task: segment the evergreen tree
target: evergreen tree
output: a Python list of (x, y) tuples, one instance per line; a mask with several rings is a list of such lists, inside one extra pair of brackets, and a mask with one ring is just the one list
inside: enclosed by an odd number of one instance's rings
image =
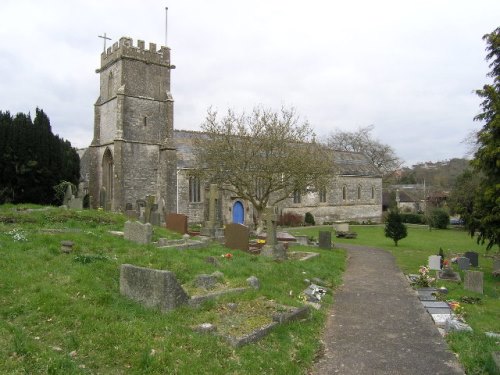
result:
[(483, 37), (487, 44), (487, 60), (493, 60), (490, 64), (491, 72), (487, 75), (493, 78), (493, 83), (489, 85), (484, 85), (482, 89), (475, 92), (484, 100), (481, 104), (482, 111), (474, 120), (484, 122), (483, 127), (478, 131), (476, 140), (478, 147), (472, 163), (476, 171), (480, 173), (482, 177), (479, 187), (476, 192), (473, 208), (473, 217), (466, 224), (472, 236), (478, 232), (478, 242), (483, 243), (487, 241), (487, 250), (495, 245), (500, 246), (500, 27)]
[(18, 203), (27, 202), (45, 204), (56, 203), (53, 187), (64, 180), (77, 185), (79, 180), (79, 157), (75, 150), (70, 143), (52, 134), (49, 118), (41, 109), (37, 108), (34, 122), (30, 115), (19, 113), (12, 117), (9, 112), (0, 112), (0, 204), (7, 202)]
[(386, 220), (385, 231), (385, 236), (390, 238), (394, 240), (395, 246), (398, 246), (398, 241), (406, 237), (407, 235), (407, 226), (403, 223), (402, 218), (398, 210), (390, 210)]

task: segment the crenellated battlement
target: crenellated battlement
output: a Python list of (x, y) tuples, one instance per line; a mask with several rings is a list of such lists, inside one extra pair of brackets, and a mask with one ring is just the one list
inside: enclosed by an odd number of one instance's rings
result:
[(170, 67), (170, 50), (168, 47), (162, 46), (158, 49), (156, 43), (149, 43), (149, 48), (145, 49), (145, 42), (142, 40), (137, 40), (137, 46), (133, 46), (133, 39), (129, 37), (121, 37), (118, 42), (116, 42), (104, 52), (101, 55), (101, 66), (100, 70), (104, 69), (118, 59), (125, 58), (133, 59), (143, 61), (147, 63), (160, 65)]

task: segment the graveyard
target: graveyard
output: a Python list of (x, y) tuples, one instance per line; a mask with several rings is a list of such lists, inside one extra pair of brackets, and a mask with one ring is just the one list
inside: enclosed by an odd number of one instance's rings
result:
[[(153, 226), (136, 222), (134, 217), (103, 211), (4, 205), (0, 210), (0, 315), (0, 356), (7, 359), (0, 367), (1, 373), (166, 373), (306, 373), (321, 350), (320, 339), (328, 310), (334, 299), (335, 288), (340, 285), (346, 259), (341, 244), (355, 244), (387, 249), (394, 255), (402, 272), (407, 275), (416, 274), (421, 266), (436, 267), (436, 257), (441, 246), (453, 272), (460, 276), (460, 281), (439, 279), (431, 287), (447, 289), (443, 298), (438, 291), (421, 290), (415, 293), (429, 313), (442, 311), (450, 301), (455, 301), (471, 331), (446, 333), (446, 339), (469, 373), (484, 373), (493, 368), (491, 353), (498, 348), (498, 339), (484, 334), (500, 332), (499, 279), (494, 274), (493, 252), (488, 254), (463, 232), (410, 227), (408, 236), (396, 248), (391, 240), (383, 236), (383, 227), (374, 225), (350, 225), (349, 232), (357, 235), (336, 237), (333, 227), (280, 228), (274, 233), (281, 244), (293, 236), (293, 240), (277, 253), (265, 247), (270, 240), (248, 239), (243, 228), (226, 225), (227, 238), (221, 243), (183, 234), (188, 226), (182, 217), (172, 217), (168, 220), (175, 230), (166, 230), (165, 224)], [(153, 281), (148, 284), (140, 277), (139, 293), (134, 292), (132, 284), (124, 285), (126, 268), (133, 273), (147, 273)], [(481, 273), (481, 283), (468, 281), (473, 273)], [(466, 252), (474, 253), (468, 262), (462, 259)], [(260, 243), (260, 249), (252, 251), (252, 243)], [(161, 305), (158, 296), (170, 296)], [(146, 303), (144, 295), (152, 296)]]
[[(0, 363), (0, 373), (227, 373), (283, 373), (304, 373), (311, 364), (319, 348), (319, 341), (327, 309), (305, 308), (303, 291), (310, 285), (304, 279), (321, 281), (333, 288), (340, 283), (345, 254), (340, 250), (314, 249), (315, 256), (303, 261), (304, 256), (282, 261), (208, 242), (202, 247), (179, 249), (167, 244), (184, 242), (183, 235), (155, 225), (147, 244), (140, 243), (143, 238), (125, 239), (126, 222), (131, 218), (105, 211), (89, 210), (83, 211), (7, 205), (0, 209), (0, 315), (0, 355), (7, 360)], [(149, 270), (169, 271), (192, 302), (164, 311), (159, 307), (148, 307), (120, 292), (121, 266), (127, 264)], [(196, 303), (198, 297), (221, 291), (230, 292)], [(331, 292), (322, 297), (322, 305), (329, 306), (332, 302)], [(299, 245), (293, 250), (311, 253), (311, 248)], [(214, 288), (207, 282), (214, 273), (217, 277)], [(253, 282), (252, 275), (258, 280), (257, 288)], [(217, 327), (215, 332), (210, 332), (210, 325)]]

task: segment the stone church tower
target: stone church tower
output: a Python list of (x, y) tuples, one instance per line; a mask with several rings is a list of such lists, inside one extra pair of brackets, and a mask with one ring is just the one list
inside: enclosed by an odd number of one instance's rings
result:
[(163, 46), (158, 50), (155, 43), (149, 43), (149, 49), (145, 49), (145, 41), (138, 40), (135, 47), (131, 38), (123, 37), (118, 42), (101, 54), (101, 67), (95, 71), (100, 75), (100, 93), (94, 108), (94, 137), (89, 149), (89, 186), (90, 204), (92, 208), (102, 207), (107, 210), (122, 211), (128, 206), (135, 207), (136, 201), (150, 195), (156, 196), (156, 202), (164, 201), (166, 212), (176, 212), (176, 152), (173, 140), (173, 100), (170, 91), (170, 71), (175, 67), (170, 64), (170, 49)]

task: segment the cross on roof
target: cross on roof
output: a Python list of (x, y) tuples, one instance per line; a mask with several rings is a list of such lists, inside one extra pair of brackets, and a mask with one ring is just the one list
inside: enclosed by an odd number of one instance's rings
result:
[(104, 47), (103, 51), (106, 52), (106, 40), (111, 40), (111, 38), (107, 37), (105, 32), (103, 36), (98, 36), (99, 38), (103, 38), (104, 42)]

